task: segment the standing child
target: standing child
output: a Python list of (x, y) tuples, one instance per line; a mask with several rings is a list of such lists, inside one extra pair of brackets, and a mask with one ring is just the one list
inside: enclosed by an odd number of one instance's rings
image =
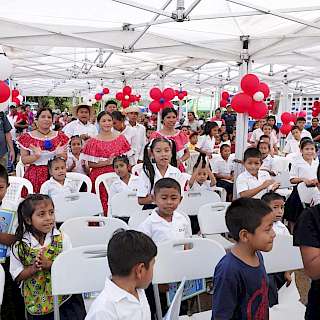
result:
[(152, 280), (153, 274), (153, 269), (157, 252), (157, 248), (153, 241), (146, 235), (140, 232), (132, 230), (122, 230), (115, 233), (108, 244), (107, 253), (108, 265), (111, 272), (111, 279), (107, 278), (105, 284), (104, 289), (94, 301), (85, 320), (151, 320), (150, 310), (144, 290), (148, 287)]
[(268, 252), (272, 249), (275, 233), (272, 227), (273, 225), (274, 215), (270, 207), (262, 201), (257, 199), (246, 199), (242, 198), (234, 201), (228, 208), (226, 214), (226, 224), (231, 235), (237, 243), (231, 249), (220, 261), (215, 269), (213, 280), (213, 297), (212, 320), (225, 319), (269, 319), (268, 288), (268, 277), (265, 270), (263, 259), (260, 251)]
[(64, 158), (56, 157), (48, 161), (48, 167), (51, 178), (47, 181), (41, 186), (40, 193), (43, 194), (49, 195), (49, 197), (52, 197), (63, 194), (66, 195), (73, 193), (77, 191), (71, 179), (66, 177), (66, 162)]
[(271, 175), (269, 176), (276, 176), (276, 169), (274, 163), (274, 159), (271, 155), (270, 153), (271, 149), (270, 148), (270, 144), (264, 140), (260, 140), (257, 146), (257, 149), (261, 152), (262, 158), (262, 164), (260, 168), (260, 170), (266, 171), (267, 172)]
[(220, 135), (221, 139), (221, 141), (220, 146), (224, 144), (231, 145), (230, 136), (227, 132), (225, 132)]
[[(51, 276), (50, 272), (52, 264), (55, 259), (61, 252), (69, 250), (72, 247), (70, 241), (66, 234), (61, 233), (55, 226), (54, 204), (48, 195), (34, 194), (27, 197), (18, 207), (18, 227), (16, 233), (17, 240), (13, 246), (10, 257), (10, 271), (12, 276), (18, 283), (22, 283), (22, 288), (28, 320), (53, 320), (53, 299), (51, 287)], [(59, 311), (61, 320), (74, 319), (85, 319), (85, 307), (81, 295), (73, 295), (71, 296), (60, 296), (59, 301), (60, 307)]]
[(262, 162), (262, 157), (261, 153), (258, 149), (254, 148), (248, 148), (244, 154), (244, 163), (245, 171), (238, 176), (236, 180), (236, 185), (238, 197), (252, 198), (260, 199), (269, 189), (274, 190), (279, 187), (279, 183), (275, 183), (275, 181), (271, 178), (269, 173), (260, 169)]
[(219, 128), (217, 123), (215, 122), (209, 122), (211, 121), (205, 123), (203, 135), (199, 138), (196, 148), (195, 148), (198, 152), (206, 154), (207, 158), (212, 158), (212, 154), (214, 153), (215, 143), (215, 138), (218, 134), (218, 130)]
[(70, 172), (77, 172), (83, 174), (88, 175), (90, 171), (88, 164), (85, 160), (80, 160), (80, 156), (82, 148), (82, 139), (78, 136), (72, 136), (69, 142), (70, 152), (68, 152), (68, 156), (66, 164), (67, 166), (67, 171)]

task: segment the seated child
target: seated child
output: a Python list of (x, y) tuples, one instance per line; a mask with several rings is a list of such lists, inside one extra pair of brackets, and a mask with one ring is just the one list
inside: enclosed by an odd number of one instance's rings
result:
[(272, 249), (275, 233), (272, 227), (273, 225), (274, 215), (270, 207), (262, 201), (257, 199), (241, 198), (232, 202), (228, 208), (226, 214), (226, 223), (229, 231), (236, 243), (231, 249), (220, 261), (215, 269), (213, 280), (213, 295), (212, 320), (228, 319), (269, 319), (268, 286), (268, 280), (264, 265), (263, 258), (260, 251), (268, 252)]
[(210, 165), (208, 161), (206, 161), (206, 155), (204, 154), (200, 154), (195, 165), (193, 169), (193, 173), (189, 181), (190, 192), (191, 191), (213, 191), (213, 188), (216, 184), (216, 180), (211, 170)]
[(260, 170), (266, 171), (272, 176), (276, 176), (276, 171), (277, 171), (274, 164), (274, 159), (271, 155), (270, 152), (271, 154), (270, 144), (264, 140), (260, 140), (258, 144), (257, 149), (261, 152), (262, 156), (262, 164), (260, 168)]
[(244, 154), (244, 163), (245, 171), (238, 176), (236, 180), (236, 185), (238, 197), (252, 198), (260, 199), (264, 194), (270, 190), (275, 190), (279, 187), (279, 183), (275, 183), (275, 181), (271, 178), (269, 173), (265, 171), (260, 170), (262, 163), (262, 157), (261, 153), (258, 149), (250, 147), (246, 150)]
[(111, 279), (107, 278), (104, 289), (94, 301), (85, 320), (150, 320), (151, 317), (149, 305), (144, 291), (152, 281), (153, 269), (157, 252), (157, 248), (153, 241), (146, 235), (140, 232), (132, 230), (122, 230), (115, 233), (109, 242), (107, 250), (107, 255), (108, 263), (111, 273)]
[(77, 191), (77, 189), (72, 180), (66, 177), (66, 162), (64, 158), (60, 157), (56, 157), (48, 161), (48, 167), (51, 178), (47, 181), (41, 186), (40, 193), (48, 195), (52, 197), (63, 194), (66, 195), (73, 193)]
[(83, 174), (88, 175), (90, 171), (87, 161), (83, 160), (80, 160), (80, 156), (82, 148), (82, 139), (78, 136), (72, 136), (70, 139), (69, 145), (70, 149), (70, 152), (68, 152), (68, 157), (66, 163), (68, 173), (69, 172), (77, 172)]
[(188, 146), (189, 151), (197, 151), (195, 150), (198, 140), (198, 136), (200, 135), (196, 132), (192, 132), (189, 137), (189, 141)]
[(230, 137), (228, 133), (226, 132), (225, 132), (220, 135), (221, 139), (221, 141), (220, 146), (224, 144), (231, 145)]
[(298, 155), (300, 154), (300, 149), (301, 133), (298, 127), (296, 126), (292, 126), (291, 130), (291, 134), (293, 138), (287, 140), (283, 150), (283, 153), (286, 155), (292, 153), (294, 153)]

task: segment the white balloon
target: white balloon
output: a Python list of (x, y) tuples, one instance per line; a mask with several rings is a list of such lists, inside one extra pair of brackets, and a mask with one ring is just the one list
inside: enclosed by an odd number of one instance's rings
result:
[(105, 102), (109, 100), (109, 96), (105, 94), (104, 94), (102, 98), (103, 101)]
[(21, 104), (23, 101), (23, 96), (22, 95), (18, 95), (17, 97), (19, 100)]
[(92, 100), (91, 98), (91, 103), (94, 104), (98, 101), (94, 98)]
[(263, 101), (264, 97), (264, 96), (263, 92), (259, 91), (257, 92), (253, 95), (253, 99), (256, 101)]
[(0, 54), (0, 80), (4, 80), (8, 79), (11, 75), (13, 70), (13, 67), (11, 62), (4, 54)]

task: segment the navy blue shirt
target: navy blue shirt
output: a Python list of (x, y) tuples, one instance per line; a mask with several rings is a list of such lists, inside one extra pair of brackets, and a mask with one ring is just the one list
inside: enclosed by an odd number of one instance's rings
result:
[(269, 319), (268, 286), (268, 280), (261, 253), (257, 252), (260, 263), (259, 267), (253, 267), (248, 265), (230, 252), (229, 251), (221, 260), (216, 267), (213, 280), (213, 297), (212, 320), (265, 320)]

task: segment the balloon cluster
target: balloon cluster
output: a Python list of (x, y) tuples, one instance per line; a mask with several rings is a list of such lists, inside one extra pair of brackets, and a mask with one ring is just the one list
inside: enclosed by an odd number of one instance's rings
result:
[(110, 90), (108, 88), (104, 88), (101, 90), (103, 91), (95, 94), (95, 99), (98, 101), (102, 100), (103, 96), (109, 94)]
[(286, 135), (290, 133), (292, 126), (296, 121), (298, 117), (306, 117), (306, 111), (301, 111), (294, 114), (294, 113), (285, 112), (281, 114), (281, 117), (282, 125), (280, 128), (280, 132)]
[(12, 97), (12, 102), (13, 102), (18, 106), (22, 103), (23, 99), (23, 98), (20, 94), (19, 90), (15, 89), (13, 89), (11, 93)]
[(318, 116), (320, 112), (320, 103), (319, 101), (315, 101), (312, 108), (312, 116), (314, 117), (318, 117)]
[(225, 108), (227, 106), (229, 97), (230, 97), (229, 93), (227, 91), (223, 91), (225, 92), (222, 92), (221, 96), (220, 105), (221, 108)]
[(150, 90), (149, 94), (150, 96), (153, 100), (149, 105), (149, 110), (152, 112), (157, 113), (162, 109), (169, 107), (173, 107), (173, 105), (171, 101), (176, 95), (175, 91), (171, 88), (167, 88), (162, 91), (159, 88), (155, 87)]
[(177, 96), (179, 100), (183, 100), (188, 94), (187, 91), (183, 91), (182, 89), (178, 90), (175, 90), (175, 96)]
[(123, 92), (118, 92), (116, 95), (116, 99), (121, 102), (122, 107), (125, 108), (129, 107), (130, 104), (134, 102), (139, 102), (141, 98), (141, 95), (133, 95), (132, 92), (132, 88), (129, 86), (125, 86), (122, 91)]
[(11, 91), (10, 93), (10, 89), (9, 87), (5, 81), (0, 81), (0, 103), (6, 102), (10, 97)]
[(268, 107), (263, 100), (267, 98), (270, 94), (270, 90), (267, 84), (261, 82), (257, 76), (253, 74), (246, 74), (241, 80), (241, 89), (244, 91), (237, 94), (232, 98), (231, 103), (231, 107), (238, 113), (247, 113), (254, 119), (262, 119), (267, 115), (268, 111)]

